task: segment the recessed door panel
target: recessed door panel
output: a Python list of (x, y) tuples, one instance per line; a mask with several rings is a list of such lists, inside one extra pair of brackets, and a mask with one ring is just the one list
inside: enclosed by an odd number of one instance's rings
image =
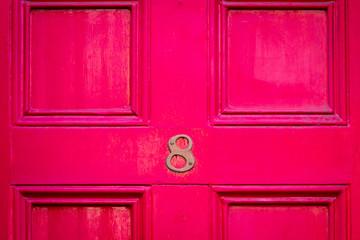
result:
[(150, 188), (141, 186), (18, 186), (13, 188), (14, 205), (12, 218), (13, 220), (14, 239), (33, 239), (37, 240), (50, 239), (113, 239), (130, 240), (148, 239), (150, 235)]
[(328, 209), (324, 206), (279, 206), (275, 205), (271, 206), (251, 206), (233, 206), (229, 208), (228, 224), (229, 230), (229, 235), (228, 239), (245, 239), (254, 240), (267, 239), (271, 240), (282, 239), (293, 239), (299, 240), (303, 239), (320, 240), (328, 240), (329, 233), (328, 224)]
[(349, 210), (348, 205), (348, 185), (244, 185), (242, 186), (213, 186), (213, 216), (214, 234), (215, 238), (224, 240), (243, 239), (255, 240), (266, 239), (322, 239), (320, 240), (330, 239), (343, 240), (348, 239), (348, 226), (347, 222)]
[(228, 58), (227, 81), (228, 97), (227, 102), (229, 110), (238, 109), (238, 111), (251, 112), (265, 111), (270, 112), (317, 111), (322, 112), (330, 111), (329, 100), (328, 55), (329, 51), (328, 40), (328, 20), (326, 11), (321, 10), (239, 10), (232, 9), (228, 11), (227, 22), (227, 54)]
[(39, 206), (33, 208), (31, 216), (32, 220), (31, 239), (37, 240), (54, 239), (115, 239), (132, 240), (131, 225), (131, 209), (120, 206), (113, 207), (105, 206)]
[(30, 11), (30, 91), (29, 107), (31, 111), (46, 112), (71, 112), (119, 111), (130, 110), (130, 81), (131, 73), (130, 69), (131, 59), (131, 9), (35, 9)]
[(344, 1), (330, 2), (323, 1), (319, 2), (308, 1), (304, 3), (294, 2), (274, 2), (210, 1), (213, 8), (210, 12), (211, 41), (214, 45), (210, 56), (214, 63), (215, 67), (212, 73), (211, 103), (214, 113), (212, 124), (219, 125), (346, 125), (347, 119), (347, 96), (346, 72), (343, 68), (346, 62), (345, 51), (346, 41), (344, 33), (346, 29), (345, 22)]

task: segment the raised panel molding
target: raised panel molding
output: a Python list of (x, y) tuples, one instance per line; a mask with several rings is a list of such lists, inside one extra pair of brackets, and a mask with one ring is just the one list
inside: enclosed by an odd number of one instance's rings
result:
[[(317, 208), (325, 209), (326, 219), (323, 219), (326, 226), (324, 230), (326, 233), (322, 235), (325, 239), (334, 240), (345, 240), (349, 239), (349, 190), (347, 185), (274, 185), (224, 186), (219, 185), (212, 186), (213, 192), (213, 212), (212, 219), (213, 239), (222, 240), (229, 240), (229, 209), (234, 206), (237, 207), (250, 208), (251, 218), (256, 221), (259, 221), (259, 231), (265, 231), (262, 227), (263, 219), (256, 218), (257, 212), (253, 209), (259, 206), (259, 210), (266, 208), (270, 214), (272, 209), (283, 207), (286, 209), (290, 207), (299, 207), (313, 214), (315, 222), (319, 220)], [(293, 223), (293, 227), (297, 225), (297, 218), (290, 218)], [(256, 229), (248, 228), (243, 231), (256, 231)], [(243, 235), (251, 236), (251, 232), (245, 233)], [(307, 226), (300, 225), (298, 227), (303, 228)], [(317, 231), (316, 226), (308, 226), (312, 227)], [(317, 239), (317, 236), (311, 236), (312, 238)], [(309, 224), (305, 218), (305, 224)], [(249, 224), (245, 219), (245, 224)], [(284, 228), (280, 226), (282, 232)]]
[[(50, 1), (27, 1), (13, 0), (13, 31), (12, 36), (13, 40), (12, 53), (12, 117), (14, 125), (23, 126), (98, 126), (131, 126), (148, 125), (149, 119), (149, 82), (148, 78), (149, 24), (149, 8), (147, 0), (127, 1)], [(47, 14), (59, 10), (68, 11), (72, 17), (75, 11), (96, 11), (93, 17), (98, 17), (99, 11), (130, 10), (129, 59), (130, 70), (128, 84), (129, 103), (123, 107), (120, 102), (118, 108), (114, 100), (120, 97), (115, 97), (111, 100), (105, 100), (104, 108), (98, 104), (95, 97), (91, 97), (91, 102), (95, 107), (90, 104), (77, 103), (73, 104), (70, 100), (66, 99), (66, 90), (64, 98), (69, 106), (62, 107), (61, 99), (56, 99), (56, 106), (52, 108), (50, 102), (35, 104), (45, 108), (34, 108), (31, 100), (34, 94), (30, 90), (32, 86), (30, 80), (31, 66), (37, 63), (31, 61), (31, 29), (30, 22), (32, 11), (40, 11), (36, 14), (43, 13)], [(93, 90), (88, 90), (89, 87), (95, 88), (98, 86), (84, 86), (83, 91), (90, 97)], [(123, 92), (117, 92), (108, 86), (113, 97)], [(41, 82), (53, 80), (43, 77)], [(75, 64), (77, 68), (82, 69), (82, 64)], [(82, 44), (78, 44), (74, 46), (79, 48)], [(106, 86), (106, 77), (102, 76), (105, 80), (104, 86)], [(78, 78), (79, 83), (84, 80)], [(55, 93), (58, 89), (51, 89)], [(102, 93), (102, 97), (108, 97)], [(45, 92), (40, 93), (45, 96)], [(76, 108), (71, 108), (72, 104)]]
[[(347, 126), (349, 117), (347, 69), (347, 19), (346, 15), (347, 9), (347, 0), (323, 1), (297, 1), (293, 2), (285, 1), (248, 1), (244, 2), (236, 0), (225, 1), (221, 0), (210, 0), (209, 31), (210, 38), (209, 51), (210, 55), (209, 66), (210, 71), (209, 98), (209, 124), (215, 126), (258, 126), (267, 125), (271, 126), (314, 125), (326, 125)], [(229, 26), (229, 11), (234, 11), (238, 14), (249, 14), (261, 19), (257, 14), (268, 14), (272, 13), (275, 18), (291, 12), (296, 16), (297, 12), (306, 14), (324, 12), (327, 25), (327, 37), (322, 41), (327, 43), (328, 51), (322, 51), (328, 56), (323, 64), (326, 69), (322, 79), (309, 79), (293, 74), (310, 92), (305, 95), (315, 102), (314, 106), (306, 99), (299, 98), (297, 104), (301, 105), (304, 101), (306, 107), (296, 107), (287, 102), (281, 94), (287, 93), (285, 88), (291, 85), (291, 81), (284, 84), (284, 88), (276, 87), (274, 82), (269, 84), (281, 93), (276, 95), (281, 103), (274, 108), (268, 105), (273, 99), (266, 98), (257, 105), (246, 105), (244, 97), (239, 97), (234, 94), (230, 95), (237, 99), (235, 106), (233, 100), (229, 103), (229, 61), (229, 41), (234, 47), (237, 42), (229, 37), (229, 27), (234, 28), (233, 24)], [(271, 69), (264, 69), (265, 64), (261, 64), (253, 72), (260, 71), (261, 75), (271, 74)], [(240, 89), (243, 83), (249, 84), (247, 79), (239, 77), (235, 81), (233, 76), (232, 81)], [(237, 23), (239, 34), (249, 35), (245, 31), (252, 31)], [(324, 91), (321, 103), (325, 102), (324, 106), (316, 102), (318, 91)], [(319, 86), (324, 86), (324, 79), (327, 79), (326, 87), (320, 87), (316, 90), (310, 83), (315, 81), (320, 82)], [(249, 95), (263, 97), (256, 87), (250, 90)], [(248, 56), (242, 56), (240, 52), (236, 52), (238, 60), (245, 61)], [(232, 62), (232, 70), (236, 72), (242, 71), (236, 68), (237, 62)], [(291, 64), (290, 57), (282, 61), (286, 70), (286, 64)], [(319, 71), (311, 63), (310, 70)], [(275, 76), (271, 76), (270, 80), (280, 81)], [(264, 91), (268, 89), (265, 83), (261, 86)], [(277, 66), (276, 60), (268, 64)], [(300, 48), (293, 51), (303, 54)], [(309, 70), (305, 68), (298, 71), (305, 72)], [(293, 31), (291, 36), (299, 36)], [(261, 41), (274, 41), (272, 38)], [(295, 84), (291, 91), (296, 92)], [(233, 73), (237, 76), (244, 76), (238, 73)], [(240, 20), (243, 25), (246, 19)], [(295, 20), (302, 26), (300, 20)], [(315, 42), (313, 48), (317, 49)], [(273, 44), (274, 48), (279, 47)], [(311, 36), (310, 31), (307, 36)], [(270, 32), (266, 34), (275, 34)], [(307, 42), (300, 39), (299, 41)]]
[[(91, 187), (79, 186), (17, 186), (13, 188), (13, 210), (12, 228), (14, 231), (13, 239), (32, 239), (32, 216), (34, 207), (49, 207), (53, 206), (60, 207), (90, 207), (94, 208), (103, 206), (108, 207), (126, 207), (130, 209), (130, 215), (131, 239), (137, 240), (142, 239), (150, 239), (150, 210), (150, 187), (132, 186), (123, 186), (119, 187), (111, 186), (93, 186)], [(36, 220), (41, 222), (41, 218)]]

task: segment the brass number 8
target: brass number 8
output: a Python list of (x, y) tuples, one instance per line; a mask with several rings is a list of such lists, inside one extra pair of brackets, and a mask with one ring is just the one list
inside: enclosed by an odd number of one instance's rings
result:
[[(182, 134), (174, 136), (169, 140), (168, 145), (170, 152), (170, 153), (167, 157), (166, 162), (166, 166), (172, 171), (182, 173), (182, 172), (186, 172), (190, 170), (194, 167), (195, 163), (195, 159), (193, 154), (191, 152), (192, 146), (193, 148), (193, 142), (192, 140), (189, 136)], [(179, 156), (185, 159), (186, 162), (184, 167), (180, 168), (175, 168), (171, 163), (171, 161), (174, 156)], [(176, 143), (179, 138), (185, 138), (188, 142), (188, 143), (187, 147), (183, 149), (178, 147)]]

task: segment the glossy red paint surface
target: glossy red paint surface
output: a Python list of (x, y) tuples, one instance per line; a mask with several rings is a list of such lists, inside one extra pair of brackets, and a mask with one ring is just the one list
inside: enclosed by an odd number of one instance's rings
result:
[[(328, 218), (329, 220), (328, 209), (324, 206), (279, 206), (275, 205), (270, 207), (266, 206), (253, 206), (238, 206), (230, 207), (228, 219), (229, 223), (229, 234), (228, 239), (269, 239), (273, 240), (280, 239), (308, 239), (325, 240), (329, 239)], [(294, 219), (296, 219), (296, 224), (294, 224)]]
[[(348, 187), (345, 185), (306, 185), (258, 186), (254, 185), (242, 186), (221, 186), (212, 186), (213, 194), (213, 233), (214, 239), (324, 239), (348, 239)], [(220, 228), (216, 226), (223, 226)]]
[[(0, 230), (0, 238), (21, 239), (174, 239), (215, 239), (220, 240), (243, 239), (320, 239), (341, 240), (360, 239), (360, 189), (360, 70), (358, 66), (360, 51), (360, 6), (360, 0), (307, 1), (169, 0), (102, 1), (26, 1), (12, 0), (11, 9), (7, 2), (1, 2), (1, 61), (1, 127)], [(187, 173), (176, 173), (166, 168), (165, 159), (169, 155), (168, 142), (170, 138), (179, 134), (185, 134), (192, 138), (195, 166)], [(185, 163), (181, 155), (171, 161), (175, 167), (181, 168)], [(176, 145), (183, 149), (188, 143), (180, 139)]]
[(121, 239), (128, 240), (132, 239), (131, 232), (131, 211), (125, 207), (111, 206), (112, 207), (104, 206), (63, 206), (48, 206), (34, 207), (31, 214), (32, 222), (32, 226), (31, 233), (32, 239), (114, 239)]
[(156, 185), (152, 187), (153, 200), (152, 198), (153, 233), (152, 231), (153, 239), (208, 239), (211, 237), (210, 220), (210, 188), (207, 186), (201, 186), (191, 185), (187, 186), (165, 185)]
[(10, 196), (10, 146), (9, 142), (10, 138), (10, 121), (9, 115), (10, 107), (8, 97), (9, 99), (9, 88), (10, 80), (9, 82), (10, 68), (10, 45), (11, 47), (10, 38), (10, 27), (9, 23), (11, 18), (10, 11), (10, 1), (1, 1), (0, 14), (2, 16), (0, 19), (0, 92), (0, 239), (7, 239), (11, 234), (9, 221), (11, 201)]
[(329, 111), (328, 68), (328, 30), (327, 13), (323, 10), (232, 10), (228, 11), (227, 28), (227, 54), (228, 58), (227, 83), (227, 104), (230, 111), (259, 112), (286, 112), (307, 111), (311, 112), (322, 111)]
[(69, 10), (37, 9), (30, 11), (30, 44), (29, 111), (35, 113), (40, 112), (51, 113), (88, 112), (97, 113), (103, 111), (130, 111), (130, 61), (131, 17), (129, 9), (103, 9), (97, 10), (81, 9)]
[(80, 187), (72, 186), (17, 186), (13, 188), (14, 197), (13, 201), (14, 207), (13, 212), (14, 218), (13, 235), (15, 239), (138, 239), (149, 239), (151, 228), (150, 209), (151, 203), (150, 188), (137, 186), (84, 186)]

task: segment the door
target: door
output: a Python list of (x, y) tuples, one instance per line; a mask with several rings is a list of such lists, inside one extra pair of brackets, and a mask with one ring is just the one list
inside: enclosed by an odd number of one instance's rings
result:
[(35, 0), (27, 1), (1, 1), (1, 86), (1, 201), (1, 239), (200, 239), (227, 240), (294, 239), (339, 240), (360, 239), (360, 167), (360, 88), (358, 63), (360, 59), (359, 34), (360, 0), (279, 1), (197, 0), (71, 1)]

